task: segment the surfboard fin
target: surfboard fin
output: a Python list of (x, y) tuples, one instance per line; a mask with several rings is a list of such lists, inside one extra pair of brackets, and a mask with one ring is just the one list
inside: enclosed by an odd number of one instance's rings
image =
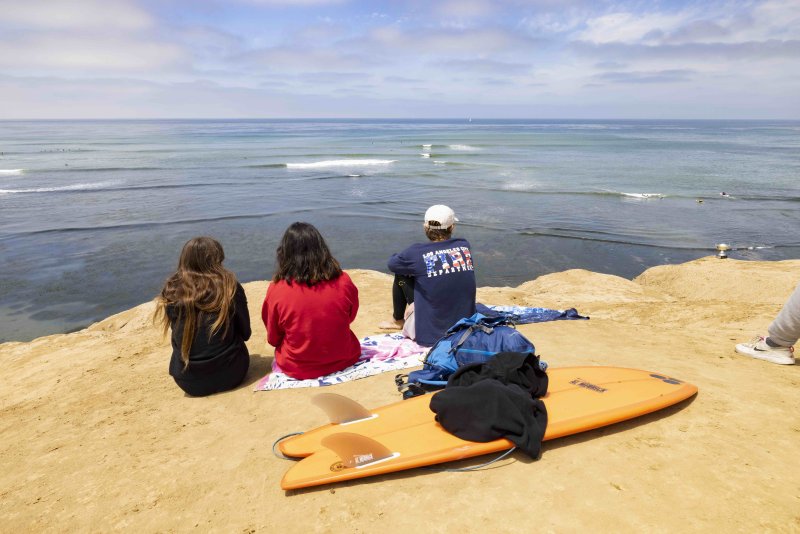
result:
[(330, 393), (321, 393), (316, 395), (312, 399), (312, 403), (321, 408), (327, 415), (332, 424), (342, 424), (375, 417), (372, 413), (357, 402), (347, 397), (338, 394)]
[(337, 454), (345, 466), (350, 468), (357, 467), (361, 467), (397, 456), (397, 454), (391, 452), (386, 446), (372, 438), (358, 434), (345, 432), (341, 432), (324, 437), (321, 441), (322, 445)]

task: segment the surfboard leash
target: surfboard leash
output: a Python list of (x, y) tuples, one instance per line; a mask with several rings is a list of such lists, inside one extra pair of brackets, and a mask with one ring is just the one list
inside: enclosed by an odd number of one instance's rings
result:
[(296, 461), (298, 459), (294, 458), (288, 457), (276, 450), (276, 446), (282, 441), (287, 438), (294, 436), (303, 434), (303, 432), (293, 432), (295, 433), (290, 433), (282, 436), (275, 440), (272, 446), (272, 451), (275, 456), (281, 459)]
[(481, 465), (463, 468), (438, 468), (430, 466), (425, 466), (421, 468), (434, 471), (445, 472), (466, 472), (478, 470), (488, 466), (501, 460), (516, 450), (517, 447), (512, 447), (499, 456)]

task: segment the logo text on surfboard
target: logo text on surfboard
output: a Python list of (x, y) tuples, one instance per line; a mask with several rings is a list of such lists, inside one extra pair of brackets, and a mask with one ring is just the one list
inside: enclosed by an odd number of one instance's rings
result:
[(354, 455), (354, 462), (357, 466), (372, 462), (374, 458), (373, 454), (369, 453), (367, 454)]
[(579, 378), (577, 378), (570, 381), (570, 384), (576, 385), (583, 388), (598, 392), (599, 393), (603, 393), (607, 391), (607, 389), (597, 385), (591, 383)]

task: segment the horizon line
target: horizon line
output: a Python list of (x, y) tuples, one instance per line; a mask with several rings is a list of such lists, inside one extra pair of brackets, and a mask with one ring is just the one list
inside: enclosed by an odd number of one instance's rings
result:
[(93, 117), (47, 118), (0, 118), (0, 122), (41, 121), (203, 121), (224, 120), (247, 121), (334, 121), (338, 120), (367, 121), (462, 121), (466, 122), (507, 120), (512, 121), (761, 121), (784, 122), (798, 122), (800, 118), (748, 118), (744, 117), (728, 118), (685, 118), (681, 117), (669, 118), (640, 118), (610, 117), (593, 118), (583, 117), (523, 117), (519, 118), (497, 117), (368, 117), (347, 117), (340, 117), (144, 117), (140, 118), (124, 117), (97, 118)]

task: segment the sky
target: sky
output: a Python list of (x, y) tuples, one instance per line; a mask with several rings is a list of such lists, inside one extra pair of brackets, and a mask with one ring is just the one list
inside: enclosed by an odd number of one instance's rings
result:
[(800, 0), (613, 2), (598, 0), (411, 0), (403, 1), (283, 0), (0, 0), (0, 119), (87, 118), (441, 118), (800, 119)]

